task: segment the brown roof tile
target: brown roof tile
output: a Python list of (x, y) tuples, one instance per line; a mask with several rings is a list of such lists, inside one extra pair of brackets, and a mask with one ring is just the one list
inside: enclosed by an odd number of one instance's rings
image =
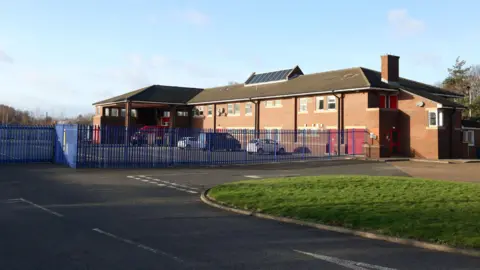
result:
[(369, 87), (371, 86), (363, 74), (361, 68), (352, 68), (347, 69), (303, 75), (287, 81), (266, 84), (250, 85), (246, 86), (243, 84), (232, 85), (212, 88), (207, 88), (188, 102), (193, 103), (211, 102), (268, 97), (288, 95), (305, 95), (311, 93), (326, 92), (334, 90)]

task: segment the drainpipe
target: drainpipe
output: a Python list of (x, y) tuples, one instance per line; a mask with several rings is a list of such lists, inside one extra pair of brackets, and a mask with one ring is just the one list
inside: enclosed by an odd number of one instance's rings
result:
[(332, 90), (332, 94), (336, 97), (337, 101), (337, 155), (340, 156), (341, 147), (340, 143), (341, 141), (340, 136), (341, 138), (341, 130), (340, 132), (341, 124), (341, 114), (340, 110), (344, 108), (342, 107), (341, 109), (341, 97), (335, 94), (334, 90)]
[(454, 120), (454, 116), (457, 108), (455, 107), (453, 107), (453, 109), (450, 115), (451, 122), (450, 125), (451, 125), (449, 133), (450, 133), (450, 158), (453, 158), (453, 138)]
[(252, 98), (248, 99), (255, 105), (254, 124), (255, 134), (256, 138), (258, 138), (260, 134), (260, 101), (258, 100), (252, 100)]

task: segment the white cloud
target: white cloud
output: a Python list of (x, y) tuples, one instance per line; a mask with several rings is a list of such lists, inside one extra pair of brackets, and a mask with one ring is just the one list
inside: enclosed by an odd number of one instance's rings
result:
[(0, 62), (13, 63), (13, 58), (8, 55), (2, 50), (0, 50)]
[(198, 26), (201, 26), (206, 25), (210, 23), (210, 19), (208, 15), (200, 11), (193, 9), (189, 9), (181, 11), (180, 11), (176, 13), (177, 17), (181, 20), (188, 23)]
[(399, 36), (403, 37), (416, 35), (421, 33), (425, 31), (425, 24), (423, 21), (414, 18), (409, 15), (406, 9), (395, 9), (388, 12), (388, 22), (391, 28), (394, 32), (395, 36)]

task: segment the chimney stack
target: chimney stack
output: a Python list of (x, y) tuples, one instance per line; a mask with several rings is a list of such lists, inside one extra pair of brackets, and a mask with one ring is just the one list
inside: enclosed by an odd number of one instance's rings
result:
[(381, 58), (381, 77), (382, 81), (391, 84), (398, 84), (399, 82), (399, 56), (392, 55), (386, 54), (388, 55), (382, 55)]

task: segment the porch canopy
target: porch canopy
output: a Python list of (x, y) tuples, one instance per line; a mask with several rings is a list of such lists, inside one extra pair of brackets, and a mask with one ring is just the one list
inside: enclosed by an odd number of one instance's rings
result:
[(142, 108), (167, 108), (174, 109), (178, 106), (186, 106), (188, 101), (194, 97), (204, 89), (172, 86), (157, 85), (154, 85), (139, 89), (117, 96), (97, 102), (92, 105), (97, 106), (119, 108), (125, 108), (125, 126), (130, 126), (130, 115), (131, 109)]

